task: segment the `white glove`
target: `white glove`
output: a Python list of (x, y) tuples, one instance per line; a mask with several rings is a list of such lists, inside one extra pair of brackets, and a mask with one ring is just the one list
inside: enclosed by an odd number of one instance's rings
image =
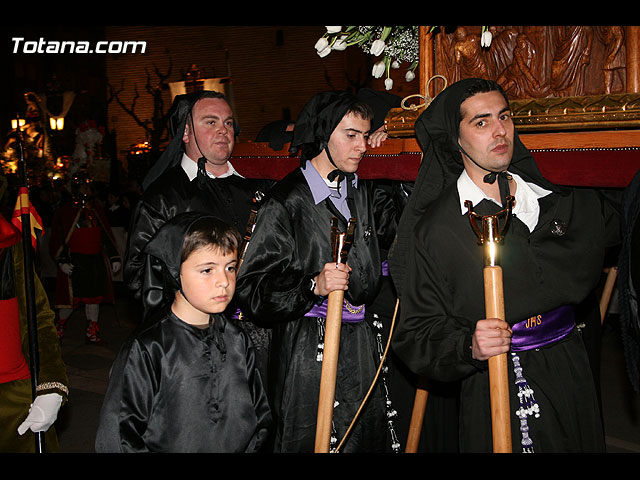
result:
[(29, 428), (34, 432), (46, 432), (57, 419), (58, 412), (62, 403), (62, 396), (57, 393), (50, 393), (48, 394), (40, 395), (36, 397), (29, 410), (29, 414), (25, 420), (18, 428), (18, 434), (23, 435)]
[(74, 267), (74, 265), (70, 263), (62, 263), (64, 264), (60, 264), (60, 267), (61, 271), (67, 275), (71, 275), (73, 271)]
[(119, 262), (113, 262), (111, 266), (112, 268), (112, 273), (117, 273), (120, 269), (121, 267), (121, 263)]

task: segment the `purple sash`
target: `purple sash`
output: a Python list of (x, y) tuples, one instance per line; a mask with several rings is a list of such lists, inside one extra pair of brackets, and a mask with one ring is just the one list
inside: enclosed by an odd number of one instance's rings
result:
[[(349, 303), (350, 311), (345, 302), (343, 305), (343, 310), (342, 321), (354, 323), (364, 320), (365, 313), (365, 309), (364, 305), (360, 306), (351, 306)], [(327, 310), (327, 299), (320, 305), (315, 305), (310, 311), (305, 314), (305, 317), (319, 317), (326, 318)], [(230, 316), (236, 320), (243, 320), (243, 315), (239, 308)]]
[(386, 260), (384, 260), (381, 265), (382, 275), (385, 276), (389, 276), (389, 270), (388, 261)]
[(575, 320), (573, 307), (567, 306), (563, 306), (544, 314), (531, 317), (512, 326), (512, 351), (519, 351), (529, 350), (550, 344), (567, 336), (573, 329), (575, 325)]
[[(349, 303), (349, 309), (347, 306), (346, 300), (343, 304), (342, 323), (354, 323), (364, 321), (365, 309), (364, 305), (360, 306), (351, 306)], [(319, 305), (315, 305), (310, 311), (305, 314), (305, 317), (317, 317), (326, 318), (327, 312), (327, 300), (325, 299), (323, 303)]]

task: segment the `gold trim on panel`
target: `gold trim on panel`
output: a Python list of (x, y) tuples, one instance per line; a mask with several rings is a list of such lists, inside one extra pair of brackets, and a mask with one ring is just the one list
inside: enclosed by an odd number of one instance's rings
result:
[(514, 100), (510, 102), (514, 122), (519, 131), (568, 130), (603, 129), (636, 127), (640, 126), (640, 93), (627, 93), (625, 94), (605, 94), (593, 96), (565, 97), (536, 99)]

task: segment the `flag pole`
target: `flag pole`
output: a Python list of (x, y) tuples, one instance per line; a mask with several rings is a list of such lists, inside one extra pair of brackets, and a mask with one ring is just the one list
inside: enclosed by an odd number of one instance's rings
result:
[[(27, 192), (27, 208), (21, 208), (22, 240), (24, 256), (26, 305), (29, 347), (29, 365), (31, 377), (32, 396), (35, 400), (39, 371), (39, 352), (37, 330), (37, 322), (35, 302), (35, 284), (33, 262), (33, 249), (31, 238), (30, 204), (28, 194), (28, 183), (24, 153), (22, 132), (18, 124), (16, 129), (19, 149), (19, 158), (18, 165), (21, 183), (20, 196), (23, 190)], [(45, 453), (44, 432), (34, 432), (36, 453)], [(25, 204), (20, 198), (21, 206)]]

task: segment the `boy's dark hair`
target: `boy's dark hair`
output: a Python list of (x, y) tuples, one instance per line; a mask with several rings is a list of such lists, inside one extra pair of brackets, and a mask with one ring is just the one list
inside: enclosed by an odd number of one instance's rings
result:
[(209, 247), (217, 248), (225, 255), (233, 252), (237, 252), (241, 242), (241, 236), (236, 228), (217, 218), (208, 216), (197, 220), (192, 224), (184, 239), (182, 246), (181, 259), (181, 264), (185, 261), (191, 253), (200, 248)]
[(358, 100), (350, 106), (345, 115), (351, 113), (365, 120), (372, 120), (374, 116), (373, 109), (366, 103), (362, 101)]

